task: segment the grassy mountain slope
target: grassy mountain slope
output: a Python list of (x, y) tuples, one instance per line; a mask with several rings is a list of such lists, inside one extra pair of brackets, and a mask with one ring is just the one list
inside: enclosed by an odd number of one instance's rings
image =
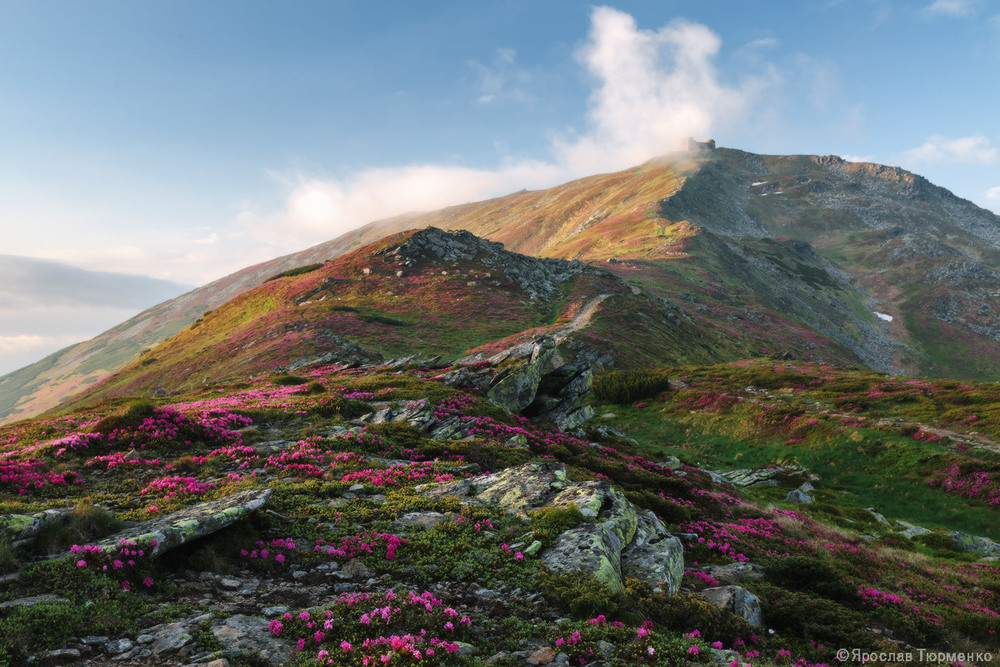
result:
[[(585, 343), (607, 357), (607, 366), (640, 368), (655, 364), (709, 363), (734, 358), (783, 353), (844, 364), (856, 361), (846, 349), (775, 313), (755, 313), (753, 322), (746, 322), (743, 308), (733, 307), (732, 324), (720, 327), (717, 319), (726, 305), (690, 298), (690, 308), (628, 283), (615, 273), (564, 260), (542, 260), (509, 252), (467, 232), (447, 232), (432, 228), (395, 234), (333, 260), (273, 279), (232, 299), (132, 363), (74, 397), (73, 405), (117, 395), (151, 395), (154, 391), (183, 392), (205, 383), (264, 373), (326, 354), (331, 361), (407, 356), (415, 350), (452, 359), (475, 352), (491, 353), (546, 333)], [(584, 321), (571, 325), (588, 302), (594, 304)], [(634, 269), (644, 276), (650, 270)]]

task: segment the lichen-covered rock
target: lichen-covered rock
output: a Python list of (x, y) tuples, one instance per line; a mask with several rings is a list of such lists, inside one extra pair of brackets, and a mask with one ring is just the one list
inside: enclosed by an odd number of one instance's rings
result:
[(653, 512), (648, 511), (638, 515), (638, 523), (634, 539), (622, 553), (623, 572), (624, 576), (648, 582), (655, 589), (671, 596), (679, 590), (684, 571), (683, 546), (680, 540), (669, 533)]
[(794, 474), (803, 472), (803, 468), (796, 466), (791, 466), (787, 467), (757, 468), (726, 471), (720, 473), (735, 486), (744, 487), (772, 485), (777, 485), (776, 477), (780, 474), (785, 473)]
[(534, 402), (543, 373), (546, 369), (546, 365), (552, 357), (555, 351), (555, 342), (550, 338), (544, 338), (534, 346), (532, 354), (529, 361), (511, 370), (494, 384), (487, 393), (487, 399), (495, 405), (511, 413), (519, 413)]
[(256, 489), (237, 492), (216, 500), (195, 504), (168, 515), (144, 522), (116, 534), (100, 542), (101, 546), (108, 548), (117, 546), (121, 540), (134, 541), (147, 546), (147, 553), (154, 557), (189, 542), (227, 527), (263, 505), (271, 495), (271, 489)]
[(0, 515), (0, 537), (5, 537), (16, 543), (30, 538), (48, 524), (60, 521), (72, 513), (73, 509), (50, 509), (31, 514), (18, 514)]
[(905, 529), (898, 534), (909, 539), (931, 533), (931, 531), (923, 527), (900, 520), (896, 520), (896, 525)]
[(563, 508), (572, 506), (594, 521), (583, 523), (559, 535), (553, 546), (539, 552), (540, 559), (550, 569), (560, 572), (584, 572), (592, 575), (616, 592), (624, 591), (623, 573), (643, 579), (672, 593), (677, 591), (683, 569), (683, 550), (680, 542), (669, 534), (651, 512), (641, 517), (633, 504), (607, 481), (572, 482), (567, 479), (565, 465), (554, 461), (535, 461), (485, 476), (417, 487), (419, 492), (432, 497), (459, 496), (497, 505), (512, 512), (521, 513), (546, 507)]
[(565, 466), (557, 462), (531, 462), (526, 464), (506, 469), (494, 474), (473, 478), (470, 482), (472, 492), (479, 501), (491, 502), (505, 508), (522, 511), (539, 508), (547, 504), (552, 497), (564, 489), (569, 484), (567, 480)]
[(568, 486), (549, 501), (548, 506), (559, 507), (574, 506), (598, 519), (598, 523), (585, 523), (561, 534), (552, 547), (542, 552), (541, 559), (550, 569), (558, 572), (579, 571), (591, 574), (617, 592), (624, 592), (622, 572), (622, 551), (635, 537), (638, 520), (637, 510), (632, 503), (607, 482), (586, 481)]
[(759, 598), (742, 587), (730, 585), (705, 589), (697, 594), (698, 595), (717, 607), (730, 609), (735, 614), (746, 620), (751, 624), (757, 626), (761, 626), (761, 612)]
[(1000, 557), (1000, 544), (988, 538), (964, 533), (957, 531), (952, 531), (950, 534), (954, 542), (955, 548), (963, 552), (969, 553), (988, 558), (996, 558)]
[(550, 569), (557, 572), (582, 572), (592, 575), (617, 593), (622, 593), (625, 589), (622, 577), (621, 564), (621, 552), (624, 545), (612, 521), (600, 523), (584, 523), (559, 535), (554, 546), (542, 552), (541, 560)]

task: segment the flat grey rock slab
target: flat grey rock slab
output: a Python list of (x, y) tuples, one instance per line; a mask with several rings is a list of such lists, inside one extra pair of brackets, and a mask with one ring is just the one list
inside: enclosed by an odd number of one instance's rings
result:
[(195, 504), (168, 515), (144, 522), (102, 540), (99, 545), (108, 548), (115, 548), (122, 540), (133, 541), (146, 546), (147, 553), (154, 557), (199, 538), (216, 532), (230, 525), (263, 506), (272, 493), (272, 488), (241, 491), (216, 500)]

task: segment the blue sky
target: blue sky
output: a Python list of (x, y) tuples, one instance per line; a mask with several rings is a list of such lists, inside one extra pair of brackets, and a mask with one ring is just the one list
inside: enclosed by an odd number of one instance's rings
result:
[[(202, 284), (246, 265), (321, 242), (372, 219), (560, 183), (574, 177), (624, 168), (675, 149), (680, 137), (713, 137), (722, 145), (769, 154), (833, 154), (906, 167), (978, 204), (1000, 212), (1000, 8), (990, 0), (855, 0), (624, 2), (603, 6), (568, 1), (434, 2), (87, 1), (0, 1), (0, 254), (49, 260), (18, 267), (54, 265), (149, 276), (188, 285)], [(135, 301), (83, 303), (75, 310), (50, 297), (49, 285), (21, 269), (22, 283), (0, 287), (0, 373), (44, 355), (74, 338), (91, 336), (134, 313)], [(34, 310), (40, 319), (67, 322), (60, 332), (31, 325)], [(3, 300), (3, 289), (34, 297)]]

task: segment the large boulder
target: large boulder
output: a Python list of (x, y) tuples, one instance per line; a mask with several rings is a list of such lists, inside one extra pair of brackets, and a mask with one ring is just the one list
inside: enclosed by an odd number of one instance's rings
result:
[(654, 592), (662, 592), (670, 595), (676, 593), (679, 589), (684, 570), (683, 545), (679, 539), (670, 534), (653, 512), (647, 511), (638, 516), (638, 523), (635, 537), (622, 553), (624, 576), (645, 581), (654, 587)]
[(697, 594), (717, 607), (728, 609), (738, 616), (748, 621), (752, 625), (761, 626), (761, 611), (759, 597), (739, 586), (728, 585), (724, 586), (705, 589)]
[(508, 412), (519, 413), (534, 402), (542, 377), (555, 351), (555, 343), (552, 338), (546, 337), (536, 343), (528, 361), (507, 367), (505, 371), (494, 376), (493, 384), (487, 393), (487, 400)]

